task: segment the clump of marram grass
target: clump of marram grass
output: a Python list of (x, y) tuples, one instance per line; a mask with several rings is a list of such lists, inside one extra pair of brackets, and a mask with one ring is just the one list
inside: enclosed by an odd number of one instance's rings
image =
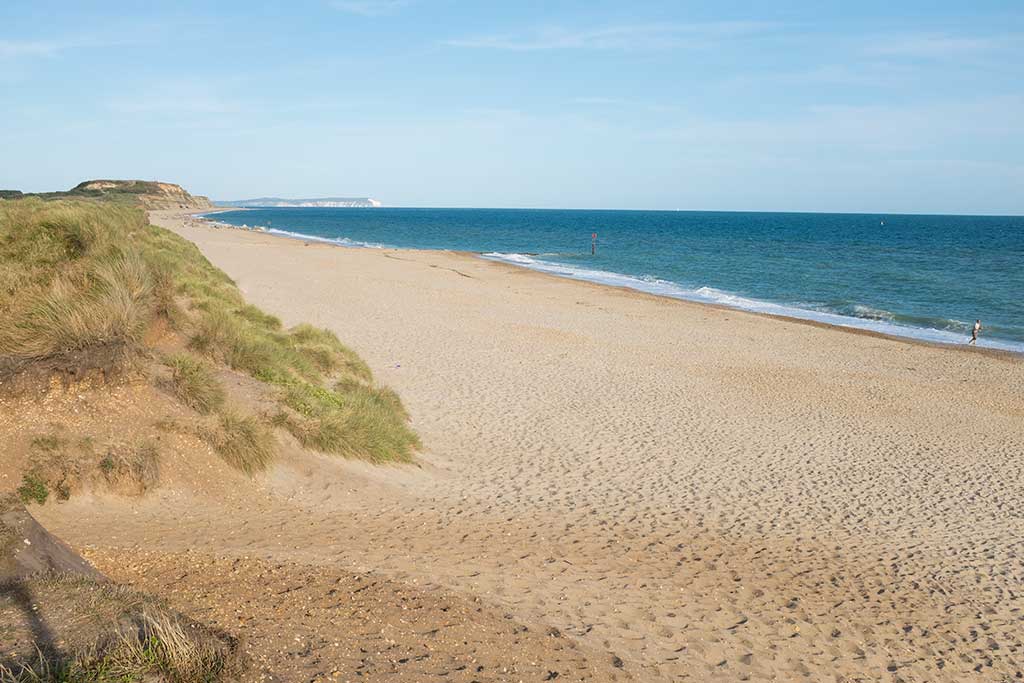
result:
[(209, 636), (197, 637), (194, 628), (188, 628), (177, 618), (164, 614), (142, 613), (135, 628), (120, 633), (106, 642), (68, 657), (49, 656), (38, 650), (36, 662), (11, 668), (0, 664), (0, 683), (127, 683), (147, 681), (164, 681), (176, 683), (209, 683), (232, 680), (238, 666), (228, 645)]
[(246, 304), (237, 310), (238, 315), (251, 322), (270, 330), (279, 330), (283, 327), (280, 319), (263, 311), (254, 305)]
[(136, 631), (123, 633), (110, 645), (93, 656), (82, 658), (79, 666), (86, 671), (92, 670), (103, 671), (114, 680), (139, 680), (155, 674), (177, 683), (208, 683), (219, 679), (233, 669), (227, 649), (222, 642), (210, 637), (196, 637), (193, 628), (188, 628), (178, 619), (165, 613), (142, 612)]
[(273, 382), (287, 375), (290, 368), (297, 365), (289, 350), (279, 343), (280, 333), (270, 331), (258, 324), (250, 322), (232, 310), (219, 305), (214, 305), (199, 313), (189, 345), (192, 349), (224, 363), (233, 369), (242, 371), (262, 381)]
[(8, 587), (14, 590), (0, 591), (0, 608), (8, 606), (18, 594), (32, 596), (34, 610), (54, 628), (64, 647), (57, 651), (52, 642), (36, 642), (35, 652), (5, 653), (5, 665), (0, 665), (0, 683), (124, 683), (148, 681), (164, 681), (170, 683), (217, 683), (237, 680), (246, 664), (237, 640), (221, 632), (190, 621), (166, 608), (160, 602), (122, 587), (71, 574), (55, 574), (30, 579)]
[(208, 414), (220, 408), (225, 402), (225, 392), (209, 363), (191, 354), (179, 353), (168, 358), (165, 362), (171, 370), (171, 389), (180, 400), (201, 414)]
[(228, 464), (248, 474), (264, 471), (273, 459), (275, 447), (274, 437), (263, 423), (255, 417), (227, 410), (219, 413), (217, 425), (200, 429), (200, 434)]
[(145, 226), (141, 211), (71, 202), (46, 203), (28, 200), (0, 204), (0, 357), (17, 360), (40, 359), (97, 347), (130, 346), (138, 342), (154, 311), (153, 276), (145, 262), (131, 244), (130, 235)]
[(347, 375), (369, 382), (373, 377), (370, 369), (355, 352), (343, 345), (333, 332), (307, 324), (300, 324), (289, 331), (290, 340), (297, 352), (315, 365), (320, 372), (329, 374), (340, 371)]
[(320, 451), (352, 457), (361, 457), (375, 462), (398, 461), (410, 461), (413, 451), (419, 444), (417, 437), (407, 426), (407, 415), (396, 394), (389, 389), (363, 383), (350, 377), (337, 383), (332, 390), (297, 381), (284, 389), (283, 403), (292, 410), (280, 412), (274, 421), (286, 428), (305, 446)]
[(160, 454), (156, 444), (148, 440), (143, 440), (131, 445), (110, 447), (98, 464), (98, 468), (105, 483), (109, 486), (122, 489), (128, 488), (139, 495), (158, 485), (160, 478)]
[(88, 271), (60, 274), (46, 287), (23, 293), (23, 300), (12, 307), (11, 317), (0, 329), (0, 353), (25, 358), (44, 358), (58, 354), (107, 345), (128, 345), (138, 342), (151, 318), (153, 310), (152, 285), (146, 268), (137, 255), (129, 253), (97, 259)]

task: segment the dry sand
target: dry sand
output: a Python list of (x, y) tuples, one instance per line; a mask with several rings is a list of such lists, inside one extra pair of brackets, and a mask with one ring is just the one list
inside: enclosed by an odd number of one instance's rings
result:
[(189, 227), (175, 214), (156, 213), (153, 219), (187, 237), (237, 281), (248, 299), (292, 324), (306, 320), (332, 329), (368, 361), (379, 379), (402, 394), (425, 445), (418, 467), (375, 467), (325, 458), (287, 461), (256, 484), (257, 492), (167, 490), (129, 505), (133, 514), (84, 499), (41, 511), (47, 524), (118, 578), (119, 566), (150, 552), (252, 558), (321, 570), (373, 571), (409, 586), (449, 591), (503, 610), (520, 622), (557, 630), (642, 680), (1016, 681), (1024, 667), (1021, 581), (1024, 577), (1024, 361), (923, 345), (568, 281), (453, 253), (334, 248), (236, 230)]

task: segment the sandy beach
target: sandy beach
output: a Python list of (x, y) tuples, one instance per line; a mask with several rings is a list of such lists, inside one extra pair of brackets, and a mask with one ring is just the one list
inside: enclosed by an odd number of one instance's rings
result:
[(42, 520), (114, 578), (165, 590), (186, 581), (173, 572), (132, 574), (158, 551), (187, 568), (194, 558), (254, 558), (311, 572), (332, 566), (477, 601), (537, 630), (553, 629), (609, 662), (609, 670), (643, 681), (1011, 681), (1024, 670), (1021, 582), (1024, 578), (1024, 359), (944, 348), (668, 299), (548, 276), (466, 255), (443, 252), (338, 248), (244, 231), (187, 225), (181, 213), (153, 212), (152, 221), (185, 236), (238, 283), (248, 300), (292, 324), (306, 321), (329, 328), (368, 361), (377, 378), (400, 393), (424, 444), (416, 466), (379, 467), (327, 458), (287, 461), (245, 489), (170, 487), (144, 499), (94, 505), (89, 497), (39, 511)]

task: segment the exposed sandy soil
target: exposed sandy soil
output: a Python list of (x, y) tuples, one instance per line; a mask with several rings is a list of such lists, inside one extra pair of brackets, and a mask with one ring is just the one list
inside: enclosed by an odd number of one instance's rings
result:
[(280, 681), (390, 681), (414, 683), (430, 680), (488, 683), (502, 681), (631, 681), (636, 679), (616, 668), (611, 659), (591, 654), (554, 628), (529, 627), (515, 621), (513, 615), (442, 590), (426, 590), (371, 574), (333, 571), (286, 562), (271, 563), (250, 558), (214, 558), (202, 553), (131, 553), (127, 563), (119, 551), (95, 552), (94, 558), (117, 568), (118, 578), (132, 587), (154, 592), (207, 625), (245, 635), (244, 647), (252, 666), (254, 679)]
[[(241, 638), (249, 666), (241, 681), (420, 681), (435, 677), (454, 682), (523, 680), (634, 681), (607, 653), (595, 652), (551, 628), (526, 626), (500, 606), (426, 587), (389, 580), (372, 571), (346, 571), (345, 562), (335, 567), (312, 567), (303, 562), (263, 562), (251, 556), (225, 558), (238, 549), (205, 545), (164, 550), (173, 534), (165, 529), (183, 524), (187, 537), (197, 532), (187, 511), (205, 511), (241, 532), (260, 511), (283, 514), (281, 494), (297, 494), (290, 482), (319, 468), (318, 478), (338, 482), (352, 478), (337, 460), (306, 452), (286, 433), (280, 432), (282, 465), (270, 479), (252, 481), (223, 462), (185, 426), (198, 417), (141, 377), (112, 384), (82, 385), (0, 400), (0, 495), (10, 494), (20, 481), (9, 473), (23, 472), (41, 453), (31, 445), (33, 437), (56, 434), (65, 441), (60, 460), (80, 464), (84, 471), (110, 447), (147, 439), (158, 445), (162, 472), (160, 488), (145, 495), (86, 480), (69, 502), (57, 502), (55, 492), (45, 507), (29, 506), (42, 520), (73, 518), (88, 535), (105, 543), (78, 547), (116, 583), (157, 597), (200, 623)], [(111, 614), (132, 607), (116, 601), (121, 594), (137, 601), (133, 593), (116, 591), (109, 597), (77, 584), (3, 585), (7, 567), (0, 565), (0, 664), (33, 661), (38, 642), (64, 650), (87, 646), (89, 635), (111, 625)], [(44, 534), (29, 518), (9, 530), (5, 522), (22, 519), (12, 512), (0, 514), (0, 551), (12, 545), (15, 560), (27, 557), (26, 571), (57, 563), (59, 569), (81, 571), (71, 558), (61, 564), (60, 548), (42, 544)], [(222, 377), (233, 398), (250, 398), (250, 409), (259, 409), (259, 390), (244, 378), (225, 370)], [(278, 544), (290, 543), (290, 534), (280, 528), (273, 534)], [(297, 520), (304, 534), (308, 532), (306, 520)], [(79, 439), (90, 436), (86, 452)]]
[[(157, 592), (176, 587), (191, 601), (204, 596), (218, 624), (236, 608), (274, 610), (276, 625), (302, 639), (325, 623), (322, 575), (368, 572), (423, 591), (489, 606), (540, 633), (552, 626), (594, 658), (582, 675), (632, 674), (638, 680), (1017, 681), (1024, 666), (1021, 583), (1024, 528), (1024, 361), (869, 336), (562, 280), (457, 254), (332, 248), (240, 231), (188, 227), (170, 213), (152, 217), (197, 243), (210, 259), (236, 279), (249, 300), (293, 324), (304, 320), (336, 330), (402, 396), (425, 443), (419, 467), (379, 468), (316, 457), (290, 458), (253, 485), (170, 487), (135, 503), (79, 499), (41, 511), (45, 522), (115, 579), (130, 580)], [(255, 584), (278, 585), (266, 567), (284, 567), (309, 588), (312, 611)], [(217, 581), (183, 568), (198, 555), (209, 572), (226, 571), (231, 558), (260, 558), (245, 582)], [(553, 667), (544, 662), (525, 675), (480, 680), (535, 680)], [(384, 656), (362, 680), (389, 680)], [(599, 669), (615, 656), (624, 666)]]

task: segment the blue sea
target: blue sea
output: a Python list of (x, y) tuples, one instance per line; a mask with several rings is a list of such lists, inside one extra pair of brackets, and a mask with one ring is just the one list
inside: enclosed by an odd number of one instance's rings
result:
[[(984, 324), (979, 345), (1024, 353), (1024, 217), (651, 211), (382, 208), (273, 208), (217, 213), (212, 219), (234, 225), (260, 226), (283, 235), (316, 239), (351, 247), (441, 249), (476, 252), (484, 257), (566, 277), (626, 287), (660, 295), (951, 344), (965, 344), (975, 318)], [(596, 232), (596, 254), (591, 254), (592, 234)]]

